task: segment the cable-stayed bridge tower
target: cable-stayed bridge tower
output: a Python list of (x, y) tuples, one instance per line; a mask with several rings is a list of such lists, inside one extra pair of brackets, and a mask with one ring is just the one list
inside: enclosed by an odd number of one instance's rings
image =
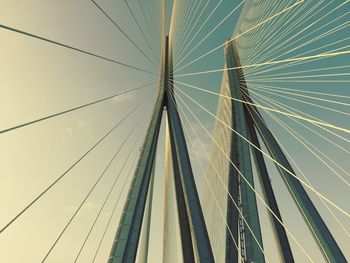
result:
[[(171, 52), (169, 46), (169, 39), (167, 36), (165, 44), (165, 49), (161, 71), (159, 94), (154, 107), (153, 116), (149, 125), (144, 144), (142, 148), (141, 154), (128, 195), (123, 211), (109, 260), (110, 263), (123, 262), (135, 262), (138, 252), (144, 250), (143, 255), (147, 258), (147, 241), (140, 245), (140, 237), (142, 228), (147, 232), (150, 225), (149, 218), (144, 214), (151, 212), (146, 210), (151, 208), (147, 204), (147, 200), (150, 200), (152, 186), (150, 186), (154, 173), (156, 150), (161, 121), (164, 107), (166, 109), (168, 120), (168, 127), (170, 138), (170, 152), (172, 159), (177, 204), (181, 234), (182, 252), (184, 260), (191, 262), (197, 261), (204, 262), (213, 262), (213, 257), (199, 198), (194, 179), (186, 143), (179, 115), (176, 106), (176, 102), (173, 96), (171, 57)], [(139, 247), (143, 245), (146, 247)]]
[[(210, 239), (225, 245), (225, 251), (218, 246), (213, 251), (216, 259), (227, 262), (265, 262), (265, 258), (260, 224), (255, 191), (252, 164), (255, 166), (263, 192), (263, 201), (268, 209), (275, 239), (277, 244), (280, 261), (285, 262), (294, 262), (293, 253), (272, 186), (262, 149), (260, 145), (260, 140), (264, 143), (281, 176), (325, 259), (329, 262), (347, 262), (337, 243), (295, 173), (286, 156), (250, 97), (236, 46), (234, 41), (228, 40), (225, 46), (225, 59), (226, 69), (224, 73), (222, 87), (220, 92), (221, 96), (217, 112), (217, 121), (213, 136), (217, 136), (216, 146), (212, 156), (214, 160), (208, 168), (208, 173), (218, 175), (211, 178), (211, 185), (217, 185), (219, 180), (216, 176), (223, 176), (226, 184), (213, 191), (221, 201), (221, 205), (225, 206), (227, 226), (222, 227), (221, 235), (215, 224), (220, 218), (210, 194), (206, 192), (204, 197), (205, 201), (205, 213), (207, 220)], [(221, 165), (226, 162), (227, 166)], [(221, 191), (226, 188), (227, 192)]]

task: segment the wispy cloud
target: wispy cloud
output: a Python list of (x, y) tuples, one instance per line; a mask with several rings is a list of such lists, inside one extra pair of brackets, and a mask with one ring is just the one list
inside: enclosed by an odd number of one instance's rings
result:
[(118, 97), (113, 98), (113, 102), (114, 101), (118, 103), (122, 103), (132, 101), (135, 97), (136, 96), (132, 93), (127, 93), (120, 96), (116, 96)]
[[(198, 157), (201, 161), (205, 160), (205, 162), (208, 158), (206, 153), (210, 154), (211, 144), (210, 139), (204, 129), (198, 124), (194, 124), (192, 125), (194, 132), (195, 130), (195, 135), (192, 131), (192, 129), (187, 129), (189, 132), (188, 136), (192, 143), (189, 142), (188, 145), (189, 150), (189, 154), (195, 158)], [(208, 131), (211, 131), (211, 128), (212, 124), (208, 122), (203, 124)]]
[(62, 132), (62, 141), (67, 141), (71, 140), (77, 135), (83, 134), (86, 135), (93, 135), (93, 129), (92, 125), (89, 121), (81, 119), (77, 120), (70, 123), (72, 124), (65, 126)]
[[(96, 214), (97, 206), (94, 202), (90, 201), (87, 201), (80, 210), (78, 214), (79, 215), (87, 215), (92, 216)], [(64, 209), (65, 212), (70, 214), (76, 211), (78, 207), (78, 205), (67, 205), (69, 206), (65, 206)]]

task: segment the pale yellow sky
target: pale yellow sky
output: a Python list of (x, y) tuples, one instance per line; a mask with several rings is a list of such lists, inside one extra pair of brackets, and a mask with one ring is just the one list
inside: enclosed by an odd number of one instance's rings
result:
[[(5, 225), (11, 218), (61, 174), (102, 136), (115, 125), (117, 121), (134, 107), (134, 103), (148, 96), (147, 102), (129, 119), (88, 156), (12, 226), (0, 236), (0, 261), (12, 263), (21, 262), (40, 262), (88, 190), (102, 171), (141, 113), (148, 117), (151, 106), (151, 94), (155, 94), (156, 85), (134, 92), (115, 100), (111, 100), (3, 135), (0, 139), (1, 181), (0, 195), (2, 210), (0, 217), (0, 225)], [(118, 65), (1, 29), (0, 34), (1, 49), (0, 54), (0, 109), (1, 129), (9, 127), (130, 89), (150, 81), (156, 81), (156, 77), (124, 68)], [(150, 64), (138, 54), (130, 44), (100, 12), (90, 1), (10, 1), (0, 0), (0, 23), (62, 42), (79, 48), (145, 68), (151, 68)], [(137, 133), (132, 135), (129, 141), (89, 199), (48, 259), (48, 262), (70, 262), (76, 255), (82, 242), (100, 207), (114, 178), (117, 174), (133, 142), (141, 134)], [(84, 263), (91, 259), (96, 248), (126, 174), (122, 172), (120, 181), (106, 207), (79, 260)], [(106, 1), (102, 6), (116, 17), (123, 27), (127, 26), (134, 37), (138, 38), (139, 34), (125, 7), (119, 8), (111, 1)], [(96, 262), (104, 262), (109, 253), (117, 225), (116, 219), (114, 219), (105, 239)], [(139, 124), (139, 131), (145, 131), (145, 121)], [(137, 146), (132, 156), (138, 152), (140, 146)], [(121, 204), (115, 214), (120, 214)], [(131, 161), (124, 170), (128, 171)]]

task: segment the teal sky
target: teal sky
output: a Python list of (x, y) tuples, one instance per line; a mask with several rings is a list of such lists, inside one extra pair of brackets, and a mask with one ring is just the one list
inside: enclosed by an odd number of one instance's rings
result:
[[(4, 225), (27, 204), (60, 175), (142, 100), (146, 99), (139, 109), (109, 136), (62, 180), (0, 236), (0, 262), (40, 262), (82, 200), (126, 137), (130, 137), (114, 162), (48, 258), (47, 262), (72, 262), (78, 251), (116, 176), (120, 173), (120, 178), (78, 261), (90, 263), (114, 205), (121, 192), (121, 199), (95, 262), (105, 262), (109, 253), (127, 188), (121, 191), (134, 157), (139, 151), (157, 89), (158, 71), (90, 1), (0, 0), (0, 24), (19, 29), (154, 72), (157, 75), (147, 74), (0, 28), (0, 130), (137, 87), (145, 83), (155, 82), (148, 87), (71, 113), (0, 135), (0, 198), (1, 202), (0, 225)], [(303, 4), (240, 38), (238, 43), (244, 47), (253, 46), (251, 50), (239, 49), (243, 65), (290, 58), (323, 53), (349, 50), (349, 18), (350, 4), (346, 1), (326, 1), (306, 0)], [(246, 80), (252, 91), (343, 128), (350, 129), (349, 108), (350, 98), (348, 74), (349, 68), (350, 55), (346, 54), (296, 65), (282, 70), (269, 65), (245, 70)], [(266, 1), (266, 9), (248, 6), (252, 1), (241, 2), (224, 0), (199, 32), (198, 31), (219, 1), (174, 1), (178, 8), (173, 21), (174, 61), (196, 33), (196, 38), (181, 55), (180, 59), (200, 41), (208, 36), (183, 62), (188, 63), (223, 43), (227, 39), (236, 35), (249, 16), (239, 16), (245, 3), (255, 24), (296, 3), (292, 0), (280, 1)], [(309, 142), (333, 161), (330, 169), (280, 126), (266, 112), (261, 113), (278, 139), (312, 183), (314, 187), (345, 210), (350, 212), (350, 187), (339, 179), (332, 169), (350, 182), (349, 146), (350, 134), (331, 129), (338, 137), (307, 122), (300, 121), (340, 146), (343, 150), (287, 117), (274, 114)], [(140, 23), (155, 56), (144, 39), (123, 0), (98, 0), (99, 4), (158, 66), (160, 59), (161, 37), (160, 20), (160, 0), (141, 1), (146, 21), (136, 0), (127, 1)], [(267, 162), (285, 222), (318, 263), (323, 260), (271, 162)], [(164, 179), (164, 122), (159, 146), (152, 226), (150, 257), (151, 262), (161, 262)], [(175, 76), (177, 80), (217, 93), (221, 87), (222, 72), (190, 76)], [(180, 74), (224, 68), (223, 47), (176, 73)], [(339, 226), (315, 195), (309, 192), (347, 257), (350, 258), (348, 249), (349, 237)], [(218, 97), (180, 85), (181, 89), (212, 112), (216, 111)], [(203, 174), (193, 155), (201, 146), (192, 133), (186, 137), (194, 143), (196, 150), (188, 142), (196, 180), (201, 197), (205, 188)], [(275, 88), (328, 93), (339, 97), (305, 93), (297, 93), (344, 103), (338, 104), (276, 92)], [(181, 96), (210, 132), (214, 125), (214, 119), (189, 100)], [(271, 242), (271, 230), (266, 226), (264, 242), (267, 253), (272, 262), (278, 262)], [(208, 151), (211, 147), (210, 139), (188, 112), (189, 117)], [(333, 208), (332, 210), (350, 233), (350, 219)], [(307, 262), (305, 256), (293, 244), (298, 262)], [(240, 6), (212, 34), (208, 35), (236, 6)], [(302, 19), (287, 32), (288, 25), (281, 22), (289, 17), (291, 22)], [(273, 80), (264, 79), (263, 75), (278, 75), (270, 78), (293, 76), (297, 78)], [(305, 78), (300, 76), (317, 74), (339, 74), (335, 76)], [(288, 39), (313, 22), (316, 23), (294, 39)], [(321, 105), (324, 109), (290, 99), (290, 97)], [(135, 146), (125, 168), (120, 171), (134, 142)], [(268, 226), (265, 209), (259, 205), (264, 225)], [(272, 94), (261, 89), (261, 85), (273, 86)], [(323, 71), (307, 71), (331, 67), (344, 67)], [(311, 42), (289, 53), (284, 53), (308, 41)], [(319, 39), (314, 39), (335, 29), (340, 29)], [(185, 32), (184, 42), (180, 43), (181, 32)], [(267, 73), (258, 73), (269, 68), (274, 69)], [(138, 121), (136, 131), (129, 133)], [(258, 104), (260, 98), (252, 94)], [(172, 8), (168, 2), (168, 15)], [(314, 22), (326, 14), (322, 21)], [(208, 162), (200, 155), (204, 165)], [(267, 32), (275, 32), (274, 37)], [(255, 39), (254, 33), (260, 33)], [(185, 19), (186, 14), (193, 14)], [(184, 118), (184, 125), (189, 128)]]

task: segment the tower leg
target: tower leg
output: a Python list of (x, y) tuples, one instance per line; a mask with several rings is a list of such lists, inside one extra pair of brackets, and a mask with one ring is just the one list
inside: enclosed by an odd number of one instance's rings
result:
[[(239, 212), (236, 208), (232, 203), (232, 199), (228, 198), (227, 203), (227, 210), (226, 217), (228, 225), (230, 231), (226, 230), (226, 241), (225, 258), (225, 262), (230, 263), (235, 263), (239, 261), (239, 251), (236, 247), (234, 243), (239, 244), (239, 231), (238, 227), (239, 221)], [(235, 203), (238, 204), (239, 202), (238, 198), (239, 188), (239, 176), (237, 170), (230, 164), (229, 172), (228, 185), (228, 189)], [(234, 142), (231, 142), (231, 149), (233, 149)], [(230, 159), (233, 160), (233, 156), (231, 156)], [(232, 235), (234, 240), (232, 240)]]
[[(243, 175), (245, 180), (239, 176), (239, 181), (242, 210), (242, 213), (245, 220), (244, 242), (241, 242), (241, 247), (244, 246), (245, 253), (245, 257), (248, 262), (257, 262), (261, 263), (265, 262), (261, 232), (255, 192), (251, 189), (246, 181), (247, 180), (252, 187), (254, 187), (254, 180), (252, 171), (249, 145), (242, 139), (236, 133), (232, 132), (232, 139), (233, 147), (231, 150), (231, 154), (232, 160), (235, 165)], [(232, 100), (232, 117), (233, 129), (239, 134), (246, 138), (248, 137), (248, 132), (246, 124), (244, 109), (243, 104)], [(228, 77), (228, 82), (230, 89), (231, 97), (242, 100), (239, 87), (239, 77), (236, 71), (232, 70), (227, 71)], [(226, 67), (231, 68), (235, 67), (235, 62), (233, 54), (232, 43), (229, 43), (225, 48)], [(228, 221), (232, 228), (235, 227), (236, 221), (232, 222)], [(233, 196), (237, 194), (236, 192), (229, 193)], [(235, 246), (229, 249), (236, 249)], [(247, 224), (248, 224), (251, 230), (248, 229)], [(228, 217), (229, 221), (232, 218)]]
[(148, 261), (149, 242), (151, 226), (152, 213), (153, 199), (154, 179), (155, 175), (155, 163), (154, 161), (153, 165), (149, 190), (146, 203), (145, 214), (144, 222), (143, 223), (140, 243), (137, 256), (137, 262), (140, 263), (147, 263)]
[[(298, 180), (293, 176), (296, 176), (287, 158), (263, 120), (262, 120), (255, 107), (251, 105), (246, 105), (247, 109), (259, 132), (270, 154), (276, 162), (283, 166), (286, 170), (282, 169), (279, 165), (275, 164), (289, 190), (300, 211), (326, 260), (330, 262), (347, 262), (343, 254), (331, 233), (299, 180)], [(245, 97), (247, 102), (252, 103), (252, 101), (249, 97)]]
[(201, 262), (214, 262), (213, 256), (205, 223), (194, 179), (186, 144), (185, 139), (180, 120), (174, 101), (170, 98), (168, 93), (168, 102), (167, 102), (169, 122), (170, 134), (174, 143), (174, 154), (177, 159), (182, 188), (185, 201), (188, 218), (190, 224), (191, 232), (193, 236), (193, 245), (196, 261)]
[[(168, 36), (166, 42), (166, 52), (168, 55), (165, 60), (166, 68), (165, 81), (166, 105), (169, 124), (170, 139), (174, 164), (174, 170), (176, 193), (177, 199), (180, 205), (179, 216), (183, 223), (189, 224), (191, 232), (194, 257), (196, 262), (214, 262), (212, 251), (206, 227), (198, 194), (189, 157), (187, 146), (179, 114), (177, 108), (174, 96), (174, 92), (172, 68), (172, 53), (169, 47)], [(191, 251), (185, 251), (189, 256), (188, 260), (186, 257), (185, 262), (192, 262)], [(185, 208), (186, 212), (182, 210)]]
[[(282, 262), (289, 263), (295, 262), (294, 260), (288, 238), (285, 230), (283, 226), (281, 225), (282, 219), (278, 206), (271, 183), (266, 166), (264, 158), (262, 154), (259, 150), (254, 148), (252, 150), (255, 162), (255, 164), (261, 183), (265, 199), (267, 200), (268, 205), (275, 215), (275, 217), (270, 213), (269, 213), (272, 224), (277, 242)], [(252, 122), (251, 122), (247, 112), (246, 111), (247, 121), (247, 125), (249, 129), (250, 140), (257, 148), (261, 149), (257, 134)], [(277, 216), (279, 220), (276, 219)]]
[(178, 213), (181, 241), (183, 260), (185, 262), (194, 262), (194, 254), (193, 250), (191, 230), (190, 225), (189, 218), (187, 213), (185, 199), (181, 181), (180, 174), (178, 159), (176, 154), (174, 138), (170, 134), (170, 144), (173, 167), (173, 172), (175, 188), (177, 208)]
[(129, 262), (135, 262), (136, 258), (144, 214), (151, 175), (153, 167), (155, 161), (156, 149), (160, 127), (163, 110), (164, 100), (164, 92), (161, 92), (155, 105), (152, 119), (148, 128), (145, 140), (134, 175), (124, 207), (112, 248), (108, 262), (110, 263)]

